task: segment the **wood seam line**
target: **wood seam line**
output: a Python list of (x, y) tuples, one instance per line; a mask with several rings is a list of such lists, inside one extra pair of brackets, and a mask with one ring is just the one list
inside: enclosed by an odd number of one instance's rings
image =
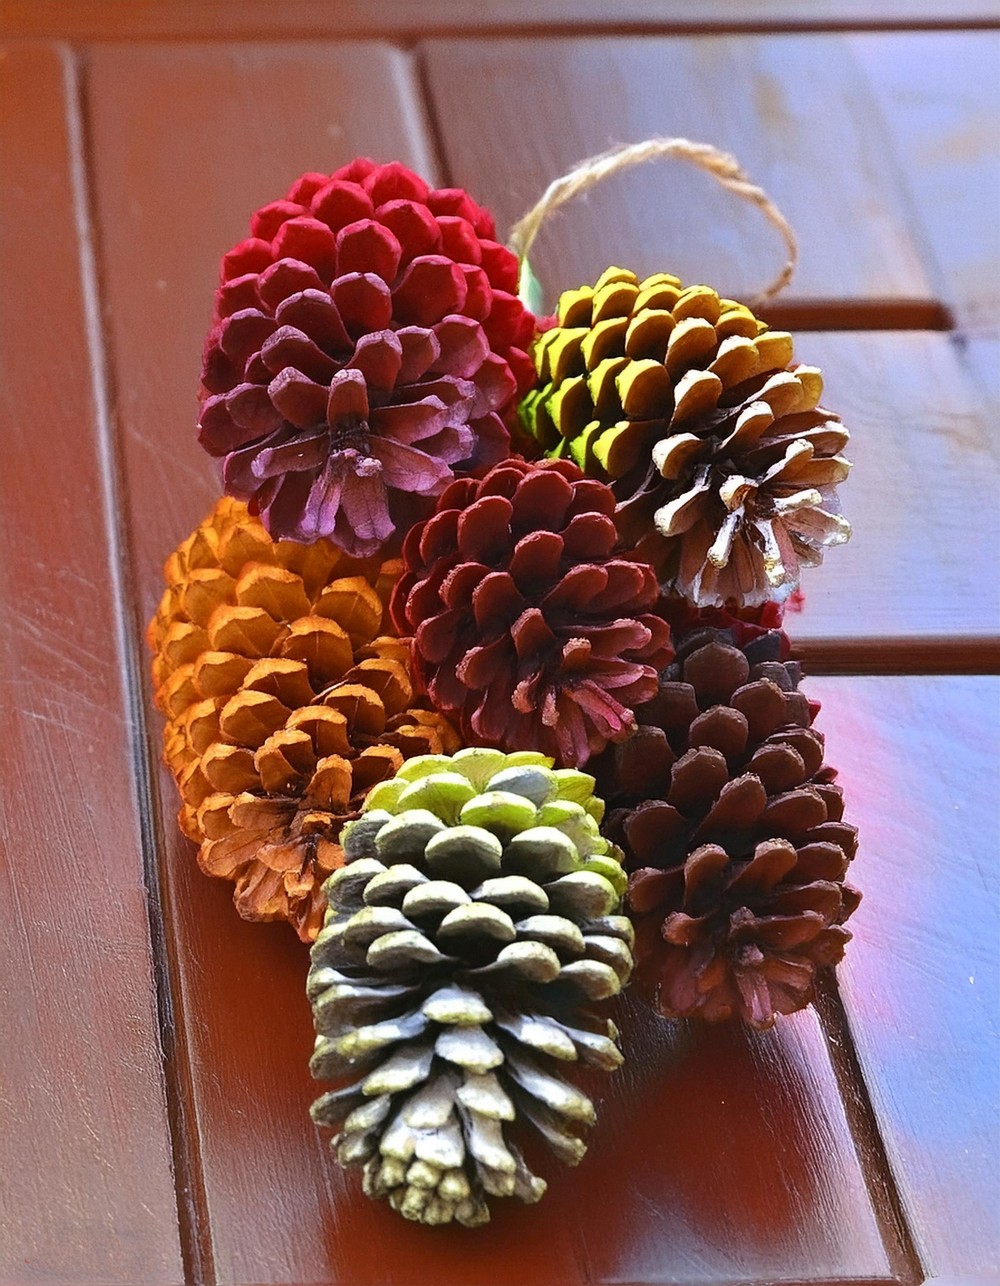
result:
[(866, 297), (837, 299), (803, 296), (798, 298), (778, 299), (759, 310), (760, 318), (775, 328), (794, 330), (798, 332), (823, 330), (834, 331), (950, 331), (956, 328), (954, 317), (947, 305), (935, 299), (914, 299)]
[[(938, 299), (874, 298), (854, 298), (836, 299), (805, 296), (798, 298), (772, 300), (757, 311), (761, 317), (774, 327), (799, 331), (838, 331), (919, 330), (948, 331), (954, 329), (954, 317), (948, 307)], [(433, 89), (426, 48), (428, 41), (417, 45), (409, 54), (422, 104), (425, 124), (442, 185), (454, 186), (455, 178)], [(506, 229), (497, 229), (501, 239), (506, 235)]]
[(820, 973), (814, 1005), (817, 1012), (850, 1132), (853, 1139), (877, 1224), (893, 1273), (901, 1286), (918, 1286), (927, 1279), (927, 1270), (921, 1259), (891, 1163), (856, 1047), (848, 1017), (835, 976)]
[(77, 233), (104, 519), (108, 543), (108, 572), (115, 603), (114, 627), (138, 816), (164, 1089), (167, 1107), (181, 1255), (186, 1281), (192, 1286), (213, 1286), (215, 1281), (193, 1107), (187, 1049), (180, 1012), (175, 1004), (177, 973), (172, 955), (158, 861), (162, 831), (152, 783), (151, 759), (143, 702), (144, 665), (138, 636), (139, 624), (126, 604), (135, 601), (132, 556), (126, 520), (115, 410), (115, 389), (101, 307), (100, 252), (94, 201), (94, 177), (88, 127), (86, 67), (78, 51), (66, 44), (58, 47), (63, 66), (74, 214)]
[(952, 639), (935, 639), (922, 636), (835, 640), (796, 637), (795, 618), (786, 617), (784, 628), (791, 638), (796, 658), (802, 660), (808, 675), (990, 675), (1000, 673), (1000, 636)]
[(96, 22), (64, 25), (43, 20), (36, 23), (0, 18), (0, 37), (6, 40), (71, 39), (96, 43), (218, 43), (256, 41), (279, 44), (307, 40), (323, 40), (339, 44), (363, 41), (393, 42), (409, 49), (431, 40), (526, 38), (549, 38), (695, 36), (882, 33), (990, 31), (1000, 29), (1000, 17), (943, 17), (799, 19), (745, 21), (670, 19), (655, 20), (637, 19), (616, 22), (557, 20), (551, 22), (474, 24), (446, 23), (417, 31), (390, 24), (357, 25), (345, 31), (331, 22), (303, 22), (291, 29), (279, 32), (254, 22), (234, 23), (223, 31), (204, 31), (196, 27), (170, 27), (134, 32)]

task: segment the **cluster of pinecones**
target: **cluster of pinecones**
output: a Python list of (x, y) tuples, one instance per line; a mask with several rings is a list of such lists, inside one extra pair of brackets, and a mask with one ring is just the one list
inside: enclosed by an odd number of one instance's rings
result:
[(312, 1072), (338, 1085), (314, 1104), (342, 1165), (363, 1167), (365, 1191), (424, 1223), (487, 1221), (489, 1196), (538, 1200), (546, 1184), (528, 1169), (517, 1138), (534, 1132), (569, 1164), (581, 1159), (594, 1105), (563, 1073), (579, 1062), (610, 1072), (623, 1060), (604, 1004), (634, 977), (664, 1016), (715, 1020), (734, 1015), (761, 1029), (811, 1001), (817, 971), (841, 958), (858, 895), (844, 882), (857, 843), (780, 624), (781, 603), (827, 546), (848, 538), (834, 490), (846, 473), (844, 425), (820, 405), (820, 372), (792, 364), (791, 340), (708, 288), (611, 269), (594, 286), (564, 293), (555, 319), (536, 320), (517, 297), (518, 262), (496, 239), (491, 217), (460, 190), (433, 190), (403, 166), (356, 161), (331, 175), (309, 174), (253, 218), (250, 237), (225, 256), (202, 376), (200, 440), (221, 462), (226, 495), (166, 563), (167, 590), (149, 631), (157, 705), (166, 716), (165, 755), (181, 793), (180, 823), (206, 872), (233, 881), (237, 910), (249, 920), (287, 919), (313, 950), (309, 986), (318, 1033)]

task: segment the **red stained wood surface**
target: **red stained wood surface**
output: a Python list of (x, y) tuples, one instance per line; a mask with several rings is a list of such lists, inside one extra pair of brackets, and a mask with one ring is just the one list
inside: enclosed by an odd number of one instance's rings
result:
[(303, 171), (340, 165), (359, 153), (402, 159), (432, 179), (434, 164), (409, 58), (395, 49), (361, 45), (344, 48), (291, 45), (100, 46), (87, 56), (86, 80), (105, 304), (130, 489), (127, 502), (139, 520), (132, 524), (143, 617), (151, 613), (158, 593), (154, 581), (167, 552), (202, 517), (218, 492), (217, 469), (195, 441), (198, 376), (222, 254), (248, 234), (249, 215), (260, 205), (278, 198)]
[(124, 695), (123, 656), (116, 644), (117, 586), (104, 508), (107, 492), (102, 431), (95, 405), (74, 184), (74, 76), (66, 51), (27, 46), (0, 60), (0, 170), (5, 178), (0, 243), (3, 303), (0, 315), (0, 420), (4, 440), (0, 513), (0, 720), (5, 738), (0, 766), (0, 1061), (0, 1281), (180, 1282), (182, 1272), (129, 721)]
[[(732, 1143), (732, 1119), (713, 1115), (711, 1097), (699, 1115), (698, 1150), (716, 1154), (717, 1182), (695, 1184), (685, 1210), (638, 1242), (625, 1223), (609, 1234), (603, 1223), (608, 1180), (601, 1165), (557, 1176), (543, 1206), (527, 1211), (501, 1208), (490, 1231), (455, 1242), (406, 1227), (360, 1197), (357, 1180), (333, 1170), (305, 1112), (315, 1090), (305, 1070), (313, 1035), (302, 988), (306, 954), (285, 927), (243, 925), (231, 910), (228, 887), (208, 883), (194, 865), (192, 851), (167, 824), (164, 859), (197, 1122), (204, 1222), (210, 1230), (199, 1251), (220, 1282), (333, 1280), (359, 1284), (380, 1281), (387, 1261), (406, 1265), (413, 1280), (462, 1281), (475, 1263), (486, 1280), (567, 1282), (613, 1279), (625, 1271), (676, 1272), (693, 1256), (710, 1277), (726, 1280), (735, 1273), (731, 1252), (715, 1243), (711, 1229), (723, 1210), (746, 1207), (746, 1172), (724, 1158), (741, 1155), (772, 1176), (741, 1216), (749, 1227), (756, 1208), (765, 1227), (734, 1279), (749, 1282), (784, 1256), (805, 1279), (886, 1276), (890, 1270), (814, 1018), (803, 1017), (793, 1032), (754, 1054), (737, 1034), (732, 1067), (719, 1077), (712, 1062), (712, 1043), (698, 1043), (687, 1076), (746, 1103), (743, 1081), (759, 1084), (769, 1064), (789, 1073), (789, 1089), (768, 1123), (749, 1116)], [(287, 76), (289, 53), (252, 51), (221, 58), (211, 50), (96, 51), (88, 79), (113, 354), (125, 440), (125, 469), (143, 603), (149, 611), (159, 592), (161, 557), (210, 502), (211, 487), (183, 411), (205, 322), (195, 301), (207, 301), (205, 247), (222, 248), (243, 230), (231, 226), (231, 177), (248, 184), (248, 207), (269, 198), (326, 143), (331, 114), (343, 125), (330, 166), (359, 150), (399, 153), (416, 165), (427, 158), (401, 122), (412, 117), (401, 56), (382, 50), (312, 51), (305, 76), (296, 50), (298, 112), (277, 117), (256, 103), (255, 85)], [(671, 1143), (669, 1099), (656, 1084), (655, 1068), (669, 1055), (661, 1037), (640, 1030), (652, 1047), (637, 1060), (647, 1073), (608, 1091), (623, 1133), (634, 1114), (659, 1116), (667, 1128), (659, 1147), (672, 1174), (692, 1142)], [(193, 131), (182, 115), (167, 132), (171, 144), (150, 155), (141, 146), (151, 120), (162, 113), (182, 114), (196, 82), (209, 74), (228, 107)], [(805, 1140), (813, 1132), (838, 1154), (838, 1165), (817, 1176), (817, 1165), (786, 1153), (784, 1134)], [(217, 196), (195, 203), (175, 175), (195, 171), (218, 174)], [(388, 86), (379, 113), (360, 103), (359, 84)], [(833, 1212), (858, 1230), (845, 1245), (829, 1232)], [(254, 139), (253, 173), (243, 180), (239, 139)], [(341, 101), (325, 97), (349, 70), (355, 79)], [(163, 780), (163, 811), (169, 817), (174, 805), (173, 783)], [(129, 204), (141, 158), (144, 201)], [(803, 1071), (802, 1045), (812, 1050), (815, 1065)], [(616, 1188), (626, 1184), (627, 1167), (618, 1162)], [(688, 1227), (678, 1244), (668, 1230)], [(398, 138), (387, 137), (391, 121), (398, 121)], [(378, 119), (382, 136), (365, 134)], [(167, 505), (191, 507), (176, 516)]]
[[(123, 462), (138, 590), (133, 628), (138, 631), (160, 597), (164, 556), (205, 513), (219, 491), (214, 468), (194, 439), (198, 371), (221, 254), (244, 235), (252, 209), (280, 195), (303, 170), (337, 166), (359, 153), (397, 156), (428, 175), (434, 174), (408, 59), (396, 51), (366, 45), (343, 49), (285, 46), (101, 48), (92, 52), (87, 82), (110, 345), (123, 437)], [(313, 1037), (303, 991), (306, 953), (288, 929), (247, 925), (237, 919), (227, 886), (205, 880), (172, 823), (176, 805), (173, 782), (162, 777), (163, 873), (197, 1132), (191, 1148), (200, 1166), (198, 1265), (220, 1282), (323, 1280), (328, 1250), (316, 1202), (322, 1209), (331, 1177), (306, 1113), (311, 1094), (306, 1067)], [(151, 736), (158, 759), (159, 719), (153, 716)], [(211, 86), (211, 111), (205, 110), (205, 86)]]
[(819, 724), (826, 732), (829, 761), (839, 766), (852, 818), (862, 827), (862, 844), (853, 874), (866, 896), (852, 923), (855, 934), (838, 977), (848, 1019), (919, 1254), (929, 1279), (948, 1283), (1000, 1281), (1000, 939), (1000, 867), (997, 860), (997, 765), (1000, 760), (1000, 680), (995, 678), (926, 676), (919, 678), (815, 680), (809, 688), (825, 702)]
[[(159, 760), (160, 718), (128, 703), (129, 665), (160, 592), (162, 561), (218, 495), (214, 467), (194, 441), (197, 376), (220, 254), (245, 234), (247, 215), (306, 169), (329, 169), (359, 153), (404, 160), (433, 180), (465, 182), (509, 224), (564, 167), (616, 139), (685, 131), (732, 148), (793, 218), (804, 245), (798, 292), (770, 315), (828, 328), (943, 321), (942, 300), (967, 319), (990, 297), (981, 219), (992, 163), (947, 155), (938, 95), (966, 124), (989, 95), (955, 83), (955, 56), (945, 55), (912, 99), (937, 151), (929, 158), (906, 120), (906, 77), (874, 82), (881, 50), (912, 69), (932, 35), (654, 38), (650, 27), (735, 22), (731, 6), (666, 0), (625, 6), (502, 3), (344, 4), (104, 4), (7, 1), (0, 31), (78, 33), (97, 40), (74, 53), (12, 41), (0, 69), (7, 110), (1, 127), (4, 399), (0, 600), (5, 622), (0, 700), (8, 737), (0, 808), (5, 914), (2, 1073), (14, 1128), (0, 1172), (0, 1280), (481, 1286), (707, 1283), (996, 1282), (997, 1102), (995, 826), (982, 720), (996, 710), (996, 688), (983, 679), (830, 677), (812, 684), (863, 842), (856, 878), (868, 891), (837, 997), (763, 1035), (653, 1022), (631, 998), (618, 1007), (629, 1063), (599, 1091), (601, 1120), (578, 1171), (547, 1166), (550, 1191), (536, 1208), (498, 1202), (492, 1226), (473, 1233), (416, 1228), (362, 1197), (357, 1174), (340, 1173), (308, 1117), (312, 1028), (303, 989), (307, 953), (287, 927), (241, 922), (226, 884), (204, 878), (174, 824), (175, 786), (161, 770), (147, 805), (153, 887), (147, 905), (137, 807), (145, 772), (130, 734), (144, 718), (149, 762)], [(857, 471), (843, 493), (857, 536), (807, 580), (807, 608), (788, 622), (812, 666), (840, 670), (982, 669), (997, 664), (994, 340), (927, 334), (800, 335), (797, 354), (825, 368), (827, 399), (852, 427)], [(730, 290), (760, 286), (780, 261), (780, 246), (760, 218), (679, 165), (657, 165), (568, 207), (539, 242), (534, 264), (552, 292), (594, 276), (611, 258), (646, 271), (671, 267)], [(849, 0), (761, 6), (754, 0), (737, 23), (868, 23), (876, 13)], [(891, 13), (897, 23), (991, 18), (972, 0), (909, 0)], [(413, 52), (383, 44), (289, 39), (372, 32), (426, 38)], [(437, 40), (429, 35), (523, 30), (535, 23), (546, 38)], [(942, 50), (994, 48), (992, 31), (949, 37)], [(618, 23), (643, 28), (641, 39), (576, 38)], [(947, 204), (965, 242), (949, 247), (940, 212)], [(80, 258), (94, 293), (89, 347)], [(162, 1067), (154, 981), (170, 1057)], [(150, 41), (156, 35), (218, 37), (208, 43)], [(159, 933), (164, 937), (153, 970), (148, 923)], [(106, 502), (122, 532), (114, 541), (102, 516)]]

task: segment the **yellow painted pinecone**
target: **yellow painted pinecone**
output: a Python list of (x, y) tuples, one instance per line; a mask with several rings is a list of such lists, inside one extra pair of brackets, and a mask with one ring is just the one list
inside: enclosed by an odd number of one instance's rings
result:
[(157, 705), (166, 715), (165, 758), (181, 790), (181, 830), (199, 845), (199, 861), (205, 872), (235, 881), (235, 905), (246, 919), (288, 919), (305, 941), (317, 936), (324, 908), (320, 885), (344, 860), (338, 837), (343, 823), (357, 815), (369, 788), (395, 773), (409, 755), (454, 751), (459, 741), (449, 723), (414, 700), (406, 643), (382, 634), (386, 600), (401, 565), (352, 559), (325, 540), (308, 546), (272, 540), (242, 502), (224, 498), (165, 564), (167, 588), (148, 632)]
[(533, 351), (540, 384), (521, 404), (522, 423), (551, 456), (570, 456), (587, 473), (610, 483), (617, 500), (616, 520), (626, 544), (654, 564), (665, 587), (699, 606), (752, 606), (787, 596), (799, 582), (800, 567), (818, 565), (826, 546), (844, 543), (851, 530), (839, 513), (836, 487), (851, 467), (840, 453), (850, 436), (838, 417), (818, 406), (823, 383), (817, 368), (792, 364), (792, 337), (770, 329), (747, 308), (704, 286), (683, 287), (677, 278), (662, 273), (640, 281), (632, 272), (610, 267), (596, 284), (562, 294), (555, 326), (540, 337)]

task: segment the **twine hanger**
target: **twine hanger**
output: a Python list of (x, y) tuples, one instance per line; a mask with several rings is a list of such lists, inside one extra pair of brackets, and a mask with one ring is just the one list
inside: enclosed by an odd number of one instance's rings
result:
[(581, 162), (567, 173), (551, 182), (540, 199), (512, 228), (508, 243), (520, 262), (519, 287), (522, 301), (535, 313), (543, 312), (540, 286), (530, 266), (529, 253), (540, 228), (547, 218), (570, 199), (589, 190), (603, 180), (633, 167), (658, 158), (674, 157), (688, 161), (711, 175), (725, 188), (759, 208), (783, 239), (787, 257), (779, 273), (751, 302), (754, 309), (772, 299), (788, 284), (796, 267), (798, 252), (795, 234), (789, 222), (762, 188), (753, 183), (735, 157), (710, 145), (681, 138), (656, 137), (637, 143), (619, 145)]

